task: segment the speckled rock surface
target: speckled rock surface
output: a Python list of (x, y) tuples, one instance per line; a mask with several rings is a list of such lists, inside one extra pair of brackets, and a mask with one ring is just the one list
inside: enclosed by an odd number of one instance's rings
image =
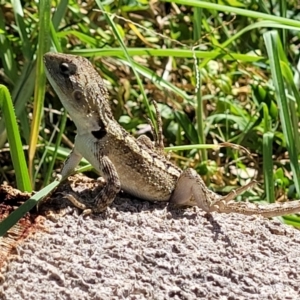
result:
[(126, 199), (117, 199), (104, 215), (79, 216), (77, 209), (69, 208), (67, 214), (56, 222), (45, 220), (45, 231), (35, 233), (18, 245), (16, 257), (7, 262), (0, 288), (0, 299), (56, 299), (300, 299), (300, 232), (277, 221), (272, 221), (254, 216), (249, 217), (235, 214), (226, 215), (218, 214), (207, 215), (197, 208), (191, 208), (183, 210), (168, 210), (165, 204), (155, 204), (142, 201)]

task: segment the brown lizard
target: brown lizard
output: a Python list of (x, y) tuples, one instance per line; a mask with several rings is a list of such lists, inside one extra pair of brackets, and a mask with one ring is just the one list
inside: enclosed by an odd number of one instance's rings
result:
[[(232, 201), (235, 197), (254, 185), (254, 181), (234, 191), (223, 197), (208, 189), (199, 175), (191, 168), (182, 170), (167, 159), (163, 154), (163, 148), (161, 128), (154, 144), (145, 135), (136, 139), (121, 127), (114, 118), (109, 103), (107, 91), (100, 76), (87, 59), (79, 56), (51, 53), (46, 53), (44, 57), (47, 78), (56, 92), (65, 108), (73, 120), (77, 128), (77, 133), (74, 147), (67, 159), (61, 173), (63, 179), (67, 178), (75, 169), (82, 157), (86, 158), (91, 164), (105, 179), (107, 183), (89, 207), (72, 194), (65, 195), (74, 205), (84, 210), (91, 210), (96, 213), (104, 211), (114, 200), (118, 192), (122, 189), (128, 193), (139, 198), (151, 201), (167, 201), (176, 205), (195, 205), (207, 212), (216, 211), (222, 213), (260, 214), (267, 217), (271, 217), (300, 212), (300, 201), (295, 201), (265, 205), (260, 205), (243, 202), (244, 203)], [(159, 116), (158, 124), (162, 125)]]

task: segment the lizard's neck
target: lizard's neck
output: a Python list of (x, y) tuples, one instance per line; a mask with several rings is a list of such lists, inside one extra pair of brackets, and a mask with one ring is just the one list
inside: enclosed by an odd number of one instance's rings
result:
[(72, 118), (77, 128), (77, 132), (79, 135), (92, 134), (98, 139), (105, 135), (107, 128), (112, 126), (112, 122), (114, 126), (119, 126), (113, 115), (108, 101), (104, 101), (99, 97), (89, 97), (87, 97), (93, 101), (87, 101), (86, 108), (86, 113), (85, 120), (82, 119), (82, 113), (77, 111), (69, 111)]

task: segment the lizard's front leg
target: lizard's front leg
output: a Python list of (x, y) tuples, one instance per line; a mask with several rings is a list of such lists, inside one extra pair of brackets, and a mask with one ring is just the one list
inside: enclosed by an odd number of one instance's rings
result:
[(68, 176), (72, 174), (82, 158), (82, 155), (77, 151), (75, 147), (74, 147), (66, 159), (63, 166), (61, 173), (61, 180), (63, 180), (67, 178)]
[(100, 158), (99, 167), (106, 181), (106, 184), (99, 194), (98, 194), (94, 200), (95, 206), (95, 208), (92, 208), (94, 212), (98, 213), (103, 211), (112, 203), (116, 196), (119, 191), (120, 193), (121, 187), (121, 183), (115, 167), (111, 161), (107, 156), (102, 156), (104, 157)]
[(92, 211), (96, 213), (102, 212), (112, 203), (115, 198), (117, 194), (121, 189), (121, 184), (116, 170), (113, 164), (110, 159), (106, 156), (102, 156), (99, 160), (99, 168), (102, 174), (105, 179), (106, 183), (104, 187), (98, 195), (89, 203), (89, 207), (80, 200), (73, 194), (66, 194), (64, 197), (71, 201), (75, 206), (79, 208), (84, 210), (84, 214), (90, 213)]
[[(60, 181), (61, 182), (68, 178), (67, 177), (73, 173), (76, 167), (79, 163), (82, 157), (82, 155), (77, 151), (75, 146), (69, 154), (65, 161), (62, 169), (61, 174), (57, 175), (57, 179), (55, 179)], [(49, 195), (48, 193), (47, 197), (40, 201), (37, 205), (37, 209), (39, 210), (39, 207), (46, 202), (55, 190), (53, 190)], [(82, 204), (73, 197), (74, 198), (74, 202), (71, 200), (75, 206), (82, 208), (80, 205)], [(66, 198), (68, 198), (67, 195)]]

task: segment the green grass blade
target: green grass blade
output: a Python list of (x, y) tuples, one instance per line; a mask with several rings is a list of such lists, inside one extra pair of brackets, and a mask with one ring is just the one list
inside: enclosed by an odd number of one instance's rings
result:
[[(133, 61), (130, 56), (124, 43), (119, 31), (114, 23), (111, 18), (109, 14), (104, 14), (106, 19), (108, 23), (111, 27), (114, 34), (118, 40), (121, 46), (122, 51), (122, 55), (124, 55), (129, 63), (131, 64), (131, 67), (135, 76), (142, 95), (144, 104), (147, 109), (148, 115), (155, 127), (156, 122), (148, 101), (144, 88), (142, 81), (139, 75), (134, 66)], [(103, 11), (105, 11), (105, 10), (100, 0), (96, 0), (96, 2), (99, 8)]]
[(265, 20), (273, 21), (277, 22), (281, 24), (288, 25), (300, 28), (300, 22), (292, 19), (280, 17), (270, 14), (262, 13), (255, 11), (245, 9), (237, 8), (233, 6), (227, 5), (221, 5), (210, 2), (195, 0), (161, 0), (164, 2), (171, 2), (184, 5), (191, 6), (195, 7), (221, 11), (248, 17), (251, 18), (257, 18)]
[(202, 61), (200, 65), (200, 68), (204, 67), (211, 59), (216, 59), (220, 54), (221, 53), (226, 53), (227, 55), (226, 47), (230, 45), (244, 34), (252, 31), (255, 29), (264, 28), (262, 27), (269, 28), (276, 28), (290, 30), (300, 30), (300, 28), (296, 28), (294, 27), (281, 24), (271, 21), (260, 21), (252, 24), (240, 30), (235, 34), (228, 37), (225, 42), (220, 45), (215, 54), (217, 56), (213, 57), (207, 58)]
[(263, 163), (264, 181), (266, 197), (268, 202), (270, 203), (274, 203), (275, 201), (274, 185), (273, 166), (272, 154), (273, 150), (273, 142), (274, 134), (270, 132), (268, 132), (263, 135)]
[[(197, 131), (198, 135), (197, 139), (197, 143), (204, 144), (206, 143), (205, 135), (204, 130), (204, 122), (203, 101), (201, 89), (202, 84), (201, 83), (201, 75), (200, 70), (198, 65), (198, 61), (196, 58), (195, 67), (195, 71), (194, 69), (196, 80), (196, 98), (197, 104), (196, 108), (197, 124)], [(201, 42), (201, 38), (202, 32), (201, 34), (202, 20), (202, 13), (203, 13), (201, 8), (195, 8), (194, 13), (194, 19), (193, 23), (194, 33), (194, 40), (195, 44), (199, 44)], [(207, 153), (204, 149), (200, 151), (202, 161), (206, 161), (207, 159)]]
[[(214, 59), (217, 58), (226, 60), (233, 61), (239, 60), (245, 62), (265, 62), (266, 58), (262, 56), (246, 54), (235, 53), (229, 52), (221, 53), (218, 51), (199, 51), (195, 50), (194, 52), (190, 49), (164, 49), (142, 48), (130, 48), (126, 50), (129, 56), (137, 56), (139, 55), (168, 57), (170, 56), (180, 58), (180, 57), (187, 58), (192, 58), (196, 57), (201, 59), (206, 58)], [(94, 56), (110, 56), (124, 57), (124, 51), (120, 48), (96, 48), (92, 49), (85, 49), (73, 50), (69, 53), (76, 55), (79, 55), (87, 57)]]
[(32, 53), (32, 44), (28, 37), (27, 28), (28, 30), (28, 28), (25, 23), (25, 19), (23, 9), (21, 2), (22, 1), (17, 0), (14, 0), (10, 2), (12, 2), (13, 12), (14, 10), (15, 19), (17, 24), (16, 28), (22, 41), (21, 45), (22, 49), (22, 53), (26, 59), (31, 59)]
[(292, 216), (283, 216), (283, 218), (285, 222), (285, 224), (286, 224), (296, 227), (300, 228), (300, 218), (296, 216), (290, 215)]
[(291, 69), (288, 62), (285, 52), (281, 47), (281, 49), (279, 48), (280, 59), (281, 61), (281, 66), (282, 74), (284, 78), (287, 85), (287, 89), (290, 93), (289, 97), (290, 99), (288, 102), (291, 115), (292, 126), (294, 133), (294, 140), (295, 148), (297, 149), (297, 153), (300, 153), (300, 138), (298, 133), (297, 135), (298, 129), (300, 110), (300, 94), (298, 89), (294, 81), (294, 77)]
[[(54, 166), (58, 153), (58, 149), (61, 142), (62, 137), (65, 130), (65, 128), (67, 120), (67, 113), (64, 109), (64, 112), (61, 119), (59, 131), (55, 144), (55, 148), (53, 153), (52, 156), (50, 164), (47, 171), (45, 175), (44, 184), (48, 184), (50, 181), (51, 176), (53, 171)], [(46, 150), (47, 152), (47, 149)]]
[(60, 0), (56, 8), (55, 12), (52, 19), (52, 23), (55, 30), (57, 30), (57, 29), (63, 18), (67, 10), (68, 5), (69, 1), (67, 0)]
[(226, 143), (224, 144), (204, 144), (206, 145), (201, 144), (185, 145), (175, 146), (165, 147), (164, 149), (168, 151), (175, 151), (173, 152), (180, 151), (190, 150), (199, 149), (209, 149), (218, 150), (223, 147), (230, 147), (230, 144)]
[[(1, 10), (0, 12), (0, 50), (1, 48), (0, 54), (0, 58), (2, 62), (5, 75), (8, 77), (11, 83), (14, 83), (18, 75), (16, 61), (14, 57), (13, 49), (11, 46), (7, 37), (6, 26), (5, 28), (4, 17)], [(3, 34), (1, 32), (2, 30)]]
[(55, 30), (54, 26), (51, 21), (50, 24), (50, 33), (52, 46), (50, 47), (52, 48), (54, 47), (58, 52), (62, 52), (61, 44), (57, 36), (57, 34)]
[(274, 85), (277, 102), (279, 107), (279, 111), (283, 132), (286, 140), (288, 152), (290, 157), (291, 168), (293, 173), (294, 181), (297, 192), (300, 196), (300, 170), (298, 160), (298, 155), (296, 146), (294, 141), (296, 137), (296, 133), (298, 136), (297, 128), (293, 129), (291, 119), (292, 118), (290, 108), (288, 101), (290, 101), (286, 96), (284, 82), (282, 74), (282, 69), (280, 61), (280, 54), (279, 54), (282, 49), (281, 43), (277, 31), (271, 31), (264, 34), (264, 38), (268, 54), (270, 61), (271, 72)]
[[(15, 113), (17, 117), (20, 117), (23, 112), (24, 114), (24, 108), (27, 102), (30, 98), (32, 94), (34, 87), (34, 70), (35, 72), (34, 62), (28, 60), (22, 69), (21, 74), (16, 82), (13, 90), (11, 94), (14, 103)], [(0, 120), (0, 147), (2, 147), (6, 140), (6, 135), (5, 126), (3, 120)], [(27, 143), (29, 142), (29, 135), (26, 135), (25, 126), (21, 123), (23, 131), (24, 137)], [(19, 120), (22, 121), (22, 119)]]
[[(137, 72), (142, 75), (146, 78), (150, 79), (158, 88), (165, 88), (173, 92), (184, 99), (188, 102), (193, 102), (194, 104), (194, 97), (187, 94), (187, 93), (170, 82), (164, 79), (159, 76), (154, 72), (148, 68), (145, 67), (134, 62), (132, 62)], [(126, 65), (130, 65), (130, 63), (124, 59), (120, 59), (120, 61)]]
[(5, 219), (0, 223), (0, 236), (1, 236), (5, 235), (8, 230), (12, 227), (28, 212), (42, 199), (55, 189), (60, 183), (60, 181), (54, 181), (49, 185), (38, 192), (19, 207), (14, 211)]
[(32, 190), (27, 166), (19, 132), (13, 106), (11, 97), (8, 90), (4, 85), (0, 85), (0, 106), (2, 109), (5, 121), (5, 125), (7, 129), (7, 135), (10, 147), (10, 151), (13, 164), (15, 170), (17, 186), (19, 190), (24, 191), (31, 192)]
[[(190, 141), (191, 143), (195, 144), (199, 144), (199, 141), (197, 132), (193, 124), (189, 119), (185, 113), (180, 111), (175, 111), (174, 114), (174, 116), (177, 121), (183, 129), (187, 137)], [(200, 149), (204, 151), (206, 150), (204, 149)]]
[(40, 13), (39, 27), (38, 48), (37, 58), (36, 75), (34, 98), (34, 102), (33, 119), (31, 129), (30, 139), (29, 146), (29, 170), (30, 176), (33, 180), (34, 176), (32, 173), (34, 164), (33, 161), (35, 154), (42, 114), (43, 112), (43, 106), (45, 91), (45, 85), (46, 79), (44, 69), (43, 61), (43, 57), (44, 53), (48, 51), (49, 44), (49, 40), (50, 8), (51, 10), (50, 0), (40, 1), (39, 11)]

